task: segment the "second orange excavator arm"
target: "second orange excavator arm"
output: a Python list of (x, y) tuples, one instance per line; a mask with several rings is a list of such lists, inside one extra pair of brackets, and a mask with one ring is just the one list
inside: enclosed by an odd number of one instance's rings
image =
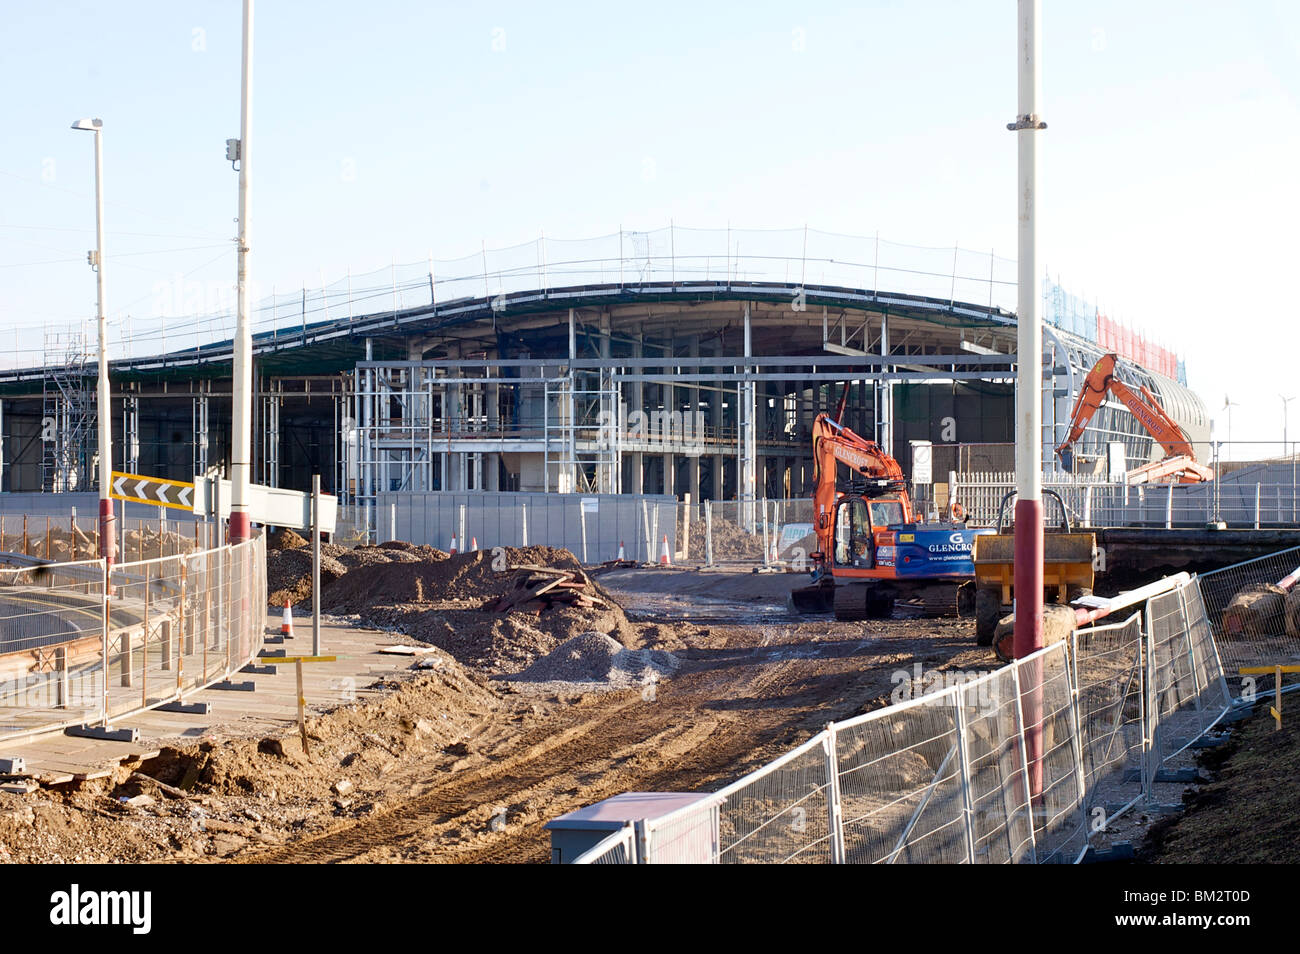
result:
[(1091, 419), (1110, 393), (1125, 404), (1133, 415), (1170, 456), (1186, 456), (1195, 461), (1194, 449), (1182, 429), (1164, 410), (1148, 389), (1141, 387), (1136, 391), (1114, 376), (1118, 356), (1114, 354), (1106, 354), (1098, 361), (1085, 380), (1077, 397), (1070, 420), (1070, 429), (1066, 438), (1056, 449), (1058, 455), (1066, 460), (1070, 448), (1082, 435)]

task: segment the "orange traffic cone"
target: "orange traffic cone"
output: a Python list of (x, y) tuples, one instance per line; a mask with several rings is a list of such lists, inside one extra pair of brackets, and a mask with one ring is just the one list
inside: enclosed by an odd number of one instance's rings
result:
[(671, 566), (667, 537), (665, 533), (662, 538), (661, 551), (659, 559), (659, 564), (662, 566)]
[(617, 559), (620, 563), (626, 560), (624, 543), (621, 539), (618, 549)]
[(470, 552), (474, 552), (478, 550), (478, 548), (476, 536), (472, 536), (471, 539)]
[(454, 555), (458, 553), (457, 540), (456, 535), (453, 533), (451, 540), (449, 551), (449, 555)]
[(293, 630), (291, 606), (290, 602), (286, 600), (284, 605), (282, 618), (281, 635), (284, 639), (293, 639)]

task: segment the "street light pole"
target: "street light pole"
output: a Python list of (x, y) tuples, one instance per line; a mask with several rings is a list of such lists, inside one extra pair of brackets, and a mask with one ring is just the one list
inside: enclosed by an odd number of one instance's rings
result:
[(1014, 656), (1021, 659), (1043, 646), (1043, 519), (1041, 494), (1042, 472), (1042, 339), (1036, 229), (1037, 133), (1046, 127), (1038, 112), (1041, 80), (1040, 62), (1040, 0), (1018, 0), (1018, 107), (1016, 121), (1007, 127), (1016, 133), (1018, 144), (1018, 259), (1016, 429), (1016, 472), (1017, 494), (1014, 535), (1014, 587), (1015, 595)]
[(252, 355), (248, 277), (249, 225), (251, 202), (250, 146), (253, 37), (253, 1), (243, 0), (243, 38), (241, 98), (241, 129), (237, 152), (239, 164), (239, 197), (237, 263), (237, 320), (233, 346), (231, 482), (230, 539), (232, 545), (252, 538), (249, 500), (251, 476), (252, 413)]
[(111, 418), (107, 339), (105, 293), (102, 165), (102, 119), (80, 119), (70, 128), (94, 132), (96, 215), (96, 249), (87, 256), (96, 272), (97, 290), (98, 370), (96, 408), (98, 443), (99, 522), (99, 553), (110, 571), (114, 561), (115, 523), (113, 502), (110, 495), (112, 466)]

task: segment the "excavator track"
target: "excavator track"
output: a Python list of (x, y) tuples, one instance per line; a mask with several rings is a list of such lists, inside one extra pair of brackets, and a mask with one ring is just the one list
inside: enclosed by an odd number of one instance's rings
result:
[(837, 585), (834, 592), (834, 611), (836, 619), (840, 621), (849, 621), (891, 618), (894, 602), (894, 595), (891, 589), (871, 583), (850, 583)]
[(868, 618), (866, 610), (866, 586), (850, 584), (840, 584), (834, 589), (833, 606), (835, 618), (840, 621), (847, 621), (864, 620)]
[(926, 617), (949, 617), (968, 618), (975, 615), (975, 592), (973, 582), (930, 584), (905, 597), (904, 605), (919, 608)]

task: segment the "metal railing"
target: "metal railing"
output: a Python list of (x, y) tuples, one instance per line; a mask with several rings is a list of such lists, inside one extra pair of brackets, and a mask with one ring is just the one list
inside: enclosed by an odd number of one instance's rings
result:
[[(623, 230), (591, 238), (561, 239), (546, 236), (512, 247), (478, 249), (458, 259), (423, 258), (366, 272), (336, 271), (312, 287), (254, 289), (252, 333), (272, 338), (305, 335), (312, 326), (328, 320), (347, 324), (364, 316), (398, 315), (410, 309), (454, 307), (470, 300), (491, 300), (495, 309), (509, 308), (510, 294), (576, 286), (764, 282), (880, 290), (922, 296), (981, 314), (1013, 311), (1016, 297), (1016, 262), (989, 252), (902, 244), (874, 236), (855, 236), (809, 229), (699, 229), (672, 225), (645, 231)], [(154, 316), (112, 320), (112, 353), (123, 359), (145, 359), (162, 354), (181, 355), (228, 341), (233, 333), (235, 302), (231, 289), (208, 295), (203, 314), (183, 314), (198, 290), (179, 283), (156, 292)], [(0, 361), (1, 368), (37, 368), (46, 357), (44, 343), (16, 332)]]
[(225, 679), (249, 663), (259, 652), (266, 629), (266, 562), (263, 536), (241, 544), (117, 564), (107, 576), (103, 560), (44, 565), (33, 568), (0, 570), (0, 739), (12, 740), (81, 724), (105, 725)]
[(827, 727), (797, 748), (696, 803), (662, 817), (637, 822), (639, 863), (702, 861), (714, 863), (1065, 863), (1081, 861), (1093, 841), (1122, 813), (1153, 797), (1159, 769), (1222, 720), (1233, 706), (1198, 579), (1172, 576), (1122, 622), (1089, 627), (1000, 669), (982, 673), (951, 673), (949, 686)]

